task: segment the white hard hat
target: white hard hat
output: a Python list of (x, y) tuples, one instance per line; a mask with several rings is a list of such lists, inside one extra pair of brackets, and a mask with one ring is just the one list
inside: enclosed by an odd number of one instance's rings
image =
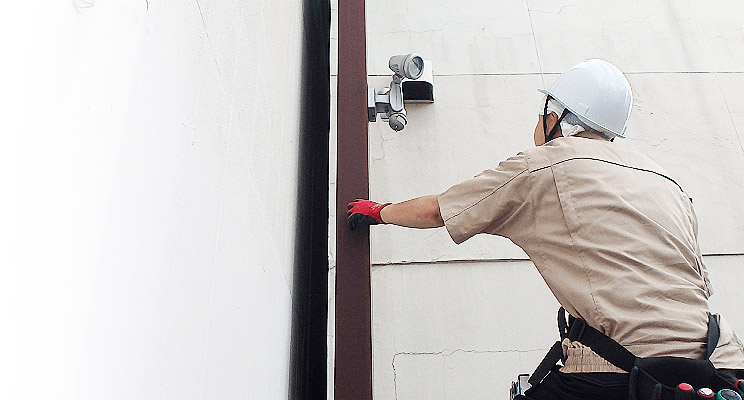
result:
[(547, 90), (539, 88), (539, 91), (551, 97), (575, 115), (590, 127), (598, 131), (625, 138), (625, 131), (632, 106), (632, 94), (630, 86), (626, 78), (618, 68), (608, 62), (597, 59), (591, 59), (580, 63), (572, 67), (560, 75), (550, 86)]

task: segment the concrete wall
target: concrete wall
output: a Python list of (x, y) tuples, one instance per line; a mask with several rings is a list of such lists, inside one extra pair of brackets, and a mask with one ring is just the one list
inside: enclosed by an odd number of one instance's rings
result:
[[(744, 33), (741, 22), (744, 5), (735, 0), (574, 1), (512, 0), (500, 1), (441, 2), (407, 0), (367, 2), (367, 49), (370, 86), (384, 86), (389, 82), (388, 57), (415, 50), (434, 63), (436, 104), (407, 106), (409, 125), (398, 134), (381, 122), (370, 125), (370, 198), (380, 201), (400, 201), (421, 195), (438, 193), (532, 145), (532, 133), (541, 105), (537, 88), (545, 87), (564, 69), (587, 58), (603, 58), (619, 66), (626, 74), (634, 90), (635, 102), (626, 138), (616, 145), (636, 149), (660, 162), (693, 197), (700, 221), (700, 239), (717, 293), (712, 300), (713, 309), (722, 310), (739, 334), (744, 334), (744, 319), (738, 311), (744, 303), (737, 290), (744, 282), (744, 173), (744, 104), (739, 95), (744, 89)], [(372, 228), (374, 399), (506, 399), (510, 382), (519, 373), (530, 373), (556, 338), (555, 315), (558, 305), (522, 251), (505, 239), (486, 236), (474, 238), (457, 247), (443, 229), (419, 231), (387, 226)]]
[(1, 209), (0, 314), (4, 320), (0, 343), (0, 397), (12, 399), (287, 399), (297, 178), (297, 153), (300, 119), (302, 36), (302, 2), (68, 0), (9, 3), (3, 13), (3, 128), (0, 158), (3, 189)]

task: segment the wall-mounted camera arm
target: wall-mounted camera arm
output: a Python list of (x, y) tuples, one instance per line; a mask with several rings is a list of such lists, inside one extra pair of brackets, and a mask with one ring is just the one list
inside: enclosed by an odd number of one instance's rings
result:
[(376, 89), (374, 88), (368, 88), (368, 118), (369, 122), (375, 122), (377, 118), (377, 114), (380, 114), (383, 121), (387, 121), (393, 130), (398, 131), (403, 130), (407, 122), (406, 113), (404, 106), (402, 88), (400, 79), (394, 79), (389, 88)]

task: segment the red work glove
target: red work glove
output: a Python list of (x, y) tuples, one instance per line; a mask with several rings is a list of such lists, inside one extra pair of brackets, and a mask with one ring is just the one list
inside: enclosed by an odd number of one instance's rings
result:
[(380, 204), (369, 200), (361, 199), (356, 199), (355, 201), (348, 203), (348, 210), (347, 215), (349, 224), (352, 230), (353, 230), (362, 225), (369, 225), (384, 224), (380, 216), (380, 213), (382, 209), (391, 203)]

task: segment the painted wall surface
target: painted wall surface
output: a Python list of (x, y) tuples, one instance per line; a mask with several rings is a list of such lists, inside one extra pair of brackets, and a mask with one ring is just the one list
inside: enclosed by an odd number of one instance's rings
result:
[[(744, 5), (736, 0), (570, 1), (523, 0), (451, 2), (407, 0), (367, 2), (367, 55), (370, 86), (386, 87), (390, 80), (388, 57), (414, 51), (433, 61), (436, 103), (429, 105), (407, 105), (409, 126), (397, 134), (381, 121), (370, 125), (370, 195), (373, 200), (398, 202), (422, 195), (439, 193), (530, 146), (542, 96), (536, 89), (548, 86), (564, 69), (587, 58), (605, 58), (625, 72), (632, 86), (635, 101), (627, 133), (630, 138), (616, 141), (616, 145), (635, 149), (661, 163), (694, 199), (700, 223), (700, 241), (717, 292), (712, 299), (712, 309), (722, 311), (740, 335), (744, 335), (744, 319), (738, 311), (744, 304), (738, 290), (744, 282), (744, 173), (744, 103), (738, 94), (744, 90), (744, 32), (741, 21)], [(374, 399), (507, 399), (510, 382), (520, 373), (530, 373), (557, 337), (555, 315), (558, 305), (525, 254), (506, 239), (484, 235), (455, 246), (444, 229), (416, 230), (381, 225), (372, 229)]]
[(9, 3), (2, 14), (4, 117), (0, 158), (3, 189), (0, 212), (0, 312), (3, 322), (0, 344), (0, 399), (287, 399), (300, 101), (302, 8), (299, 2), (215, 1), (71, 0)]

